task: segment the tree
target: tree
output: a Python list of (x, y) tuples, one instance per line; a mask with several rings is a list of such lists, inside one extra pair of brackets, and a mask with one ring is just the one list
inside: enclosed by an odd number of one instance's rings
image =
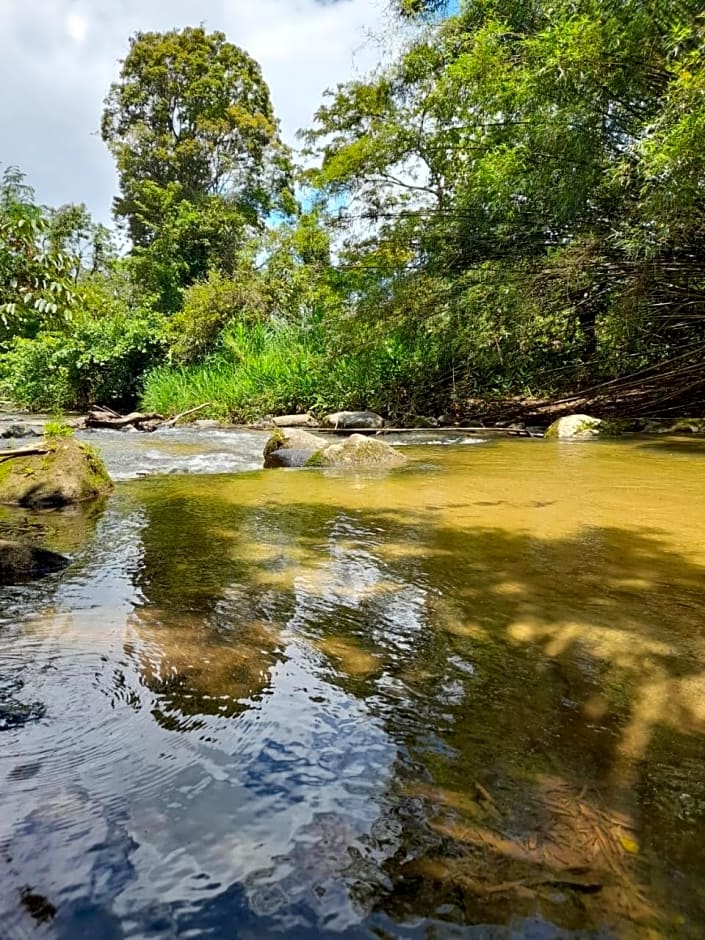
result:
[(67, 254), (74, 259), (73, 278), (76, 282), (89, 275), (105, 272), (118, 255), (112, 232), (104, 225), (94, 222), (85, 204), (65, 204), (47, 212), (47, 239), (53, 250)]
[(106, 99), (101, 134), (116, 159), (121, 191), (115, 202), (115, 215), (126, 220), (133, 243), (142, 248), (149, 246), (186, 203), (197, 206), (217, 197), (239, 228), (257, 226), (273, 210), (293, 211), (294, 203), (290, 188), (290, 153), (281, 141), (267, 86), (257, 63), (243, 50), (228, 42), (222, 32), (207, 33), (201, 26), (162, 33), (137, 33), (133, 38), (118, 81), (113, 84)]
[[(371, 271), (370, 288), (358, 293), (357, 307), (379, 318), (381, 286), (388, 316), (436, 325), (454, 321), (466, 341), (465, 370), (473, 382), (489, 373), (478, 365), (483, 358), (497, 375), (517, 376), (572, 363), (572, 376), (609, 374), (629, 363), (655, 362), (694, 342), (701, 357), (705, 317), (703, 208), (704, 40), (701, 6), (696, 0), (556, 0), (481, 0), (461, 3), (459, 13), (426, 30), (392, 65), (368, 81), (340, 86), (320, 109), (307, 140), (322, 158), (313, 180), (333, 197), (337, 216), (356, 237), (348, 241), (347, 263)], [(429, 12), (434, 3), (401, 2), (407, 13)], [(534, 360), (530, 369), (517, 372), (516, 366)]]
[(72, 255), (55, 245), (48, 236), (49, 224), (46, 211), (35, 203), (34, 191), (25, 183), (23, 174), (15, 167), (6, 167), (0, 180), (0, 340), (16, 334), (32, 334), (44, 322), (61, 322), (75, 302), (71, 274), (74, 263)]

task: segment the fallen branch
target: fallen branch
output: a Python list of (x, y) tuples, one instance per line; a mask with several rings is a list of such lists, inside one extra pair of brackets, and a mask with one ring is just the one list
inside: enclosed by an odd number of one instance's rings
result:
[(36, 448), (25, 448), (4, 452), (0, 451), (0, 463), (14, 458), (42, 455), (49, 453), (48, 449)]
[(211, 402), (207, 402), (178, 414), (172, 418), (164, 422), (162, 426), (167, 427), (174, 426), (180, 420), (197, 412), (198, 412), (211, 405)]
[(112, 417), (97, 411), (90, 411), (86, 419), (86, 427), (121, 429), (130, 426), (139, 427), (139, 425), (150, 422), (161, 422), (164, 420), (162, 415), (155, 413), (149, 413), (145, 414), (137, 412), (131, 413), (125, 416)]
[(550, 886), (565, 887), (575, 890), (590, 893), (600, 891), (605, 884), (605, 880), (586, 870), (579, 869), (553, 874), (548, 874), (514, 880), (483, 887), (482, 893), (487, 894), (507, 893), (522, 887), (537, 887), (546, 885)]
[(93, 411), (103, 412), (116, 418), (121, 418), (120, 414), (109, 407), (100, 405), (95, 405)]

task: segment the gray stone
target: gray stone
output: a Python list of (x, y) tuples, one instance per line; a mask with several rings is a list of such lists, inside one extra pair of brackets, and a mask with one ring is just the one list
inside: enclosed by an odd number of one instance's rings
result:
[(271, 436), (264, 449), (264, 467), (326, 467), (393, 466), (400, 465), (406, 462), (406, 458), (385, 442), (359, 434), (354, 434), (342, 441), (328, 443), (321, 437), (299, 429), (277, 429)]
[(431, 429), (439, 427), (439, 420), (433, 417), (417, 415), (410, 419), (409, 426), (413, 428), (422, 429)]
[(60, 570), (70, 563), (69, 559), (64, 556), (49, 550), (15, 541), (0, 539), (0, 584), (13, 584), (43, 576), (54, 571)]
[(333, 443), (313, 454), (307, 462), (307, 466), (340, 467), (381, 466), (389, 467), (403, 465), (408, 459), (384, 441), (358, 434), (354, 434), (341, 442)]
[[(277, 428), (272, 434), (266, 443), (263, 454), (265, 467), (302, 466), (309, 458), (323, 447), (326, 443), (320, 437), (300, 429), (283, 429)], [(288, 458), (281, 453), (288, 450), (295, 451), (299, 455), (295, 458)], [(293, 463), (288, 460), (299, 460), (304, 453), (306, 455), (302, 462)]]
[(311, 427), (315, 427), (319, 424), (314, 417), (308, 413), (296, 414), (276, 416), (272, 419), (275, 426), (284, 428)]
[(379, 415), (370, 411), (341, 411), (328, 415), (324, 420), (324, 424), (330, 427), (338, 428), (342, 430), (361, 429), (379, 429), (384, 427), (384, 419)]
[(280, 448), (271, 452), (267, 457), (265, 461), (265, 466), (269, 468), (279, 467), (292, 468), (298, 468), (306, 466), (311, 458), (318, 452), (305, 449), (291, 448)]
[(216, 419), (197, 419), (192, 425), (200, 430), (215, 430), (222, 427), (221, 423)]
[(8, 439), (39, 436), (39, 433), (33, 427), (17, 424), (13, 424), (0, 430), (0, 438)]

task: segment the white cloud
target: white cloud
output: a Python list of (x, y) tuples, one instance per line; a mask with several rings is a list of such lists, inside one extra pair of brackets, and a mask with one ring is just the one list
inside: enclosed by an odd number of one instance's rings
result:
[(311, 0), (69, 0), (0, 0), (0, 86), (5, 90), (0, 98), (0, 163), (19, 165), (35, 188), (39, 199), (48, 204), (84, 201), (99, 219), (109, 221), (111, 200), (117, 188), (112, 160), (98, 134), (103, 99), (128, 47), (128, 37), (138, 30), (164, 30), (203, 22), (208, 29), (221, 29), (232, 42), (246, 49), (261, 63), (286, 140), (293, 145), (297, 129), (310, 124), (324, 90), (374, 66), (380, 49), (367, 38), (370, 32), (381, 32), (388, 18), (387, 0), (341, 0), (332, 4)]
[(70, 38), (80, 44), (85, 40), (87, 32), (88, 26), (84, 17), (76, 14), (70, 14), (66, 17), (65, 24), (66, 31)]

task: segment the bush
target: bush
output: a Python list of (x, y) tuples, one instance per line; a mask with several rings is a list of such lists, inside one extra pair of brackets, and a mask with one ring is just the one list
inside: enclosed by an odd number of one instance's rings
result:
[(83, 409), (96, 402), (122, 407), (134, 403), (140, 392), (143, 373), (163, 355), (163, 317), (148, 309), (129, 310), (127, 298), (113, 294), (108, 281), (98, 284), (91, 284), (82, 291), (81, 304), (70, 323), (62, 330), (41, 330), (31, 339), (15, 337), (0, 357), (0, 389), (5, 396), (17, 404), (32, 410)]
[(252, 321), (263, 318), (266, 310), (264, 297), (255, 278), (249, 276), (249, 272), (241, 272), (237, 278), (227, 278), (216, 272), (210, 272), (206, 280), (194, 284), (185, 291), (183, 306), (169, 321), (167, 332), (170, 359), (185, 363), (195, 362), (211, 352), (216, 345), (221, 332), (228, 322), (234, 318)]

